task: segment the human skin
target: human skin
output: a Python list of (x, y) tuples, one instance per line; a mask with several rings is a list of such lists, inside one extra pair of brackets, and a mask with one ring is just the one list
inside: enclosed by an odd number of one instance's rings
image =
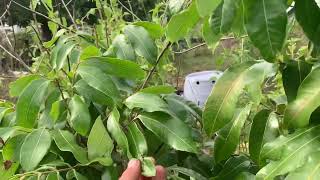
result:
[(164, 167), (160, 166), (156, 166), (156, 176), (154, 177), (145, 177), (141, 175), (141, 163), (140, 161), (136, 159), (132, 159), (128, 164), (128, 166), (126, 170), (124, 171), (119, 180), (165, 180), (166, 178), (166, 172)]

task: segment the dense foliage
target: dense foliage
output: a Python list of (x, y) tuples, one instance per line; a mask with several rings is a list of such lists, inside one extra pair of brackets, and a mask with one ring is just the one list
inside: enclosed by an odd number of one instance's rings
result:
[[(150, 21), (140, 21), (138, 16), (129, 10), (133, 22), (126, 22), (117, 1), (95, 0), (96, 6), (87, 13), (98, 17), (95, 26), (86, 25), (83, 21), (86, 17), (65, 22), (59, 21), (59, 12), (54, 9), (51, 0), (44, 0), (36, 3), (45, 6), (48, 12), (49, 27), (53, 35), (51, 40), (43, 43), (38, 40), (40, 52), (29, 69), (30, 74), (19, 79), (10, 85), (10, 95), (17, 98), (16, 104), (6, 101), (0, 102), (1, 138), (3, 163), (0, 172), (0, 178), (8, 179), (117, 179), (125, 167), (129, 159), (134, 158), (141, 160), (143, 175), (154, 176), (155, 169), (150, 157), (154, 157), (158, 163), (167, 167), (168, 179), (253, 179), (319, 179), (320, 141), (319, 109), (320, 103), (320, 71), (319, 67), (320, 27), (320, 9), (318, 0), (294, 0), (294, 16), (287, 14), (287, 9), (293, 2), (280, 0), (173, 0), (157, 4), (150, 15)], [(241, 40), (247, 38), (259, 50), (261, 59), (256, 59), (239, 57), (240, 61), (227, 69), (215, 85), (203, 109), (175, 94), (175, 89), (165, 83), (167, 65), (172, 57), (173, 47), (184, 39), (188, 39), (192, 29), (202, 27), (202, 35), (208, 46), (214, 49), (224, 35), (231, 35)], [(294, 40), (290, 36), (296, 20), (309, 40), (307, 47), (300, 46), (298, 51)]]

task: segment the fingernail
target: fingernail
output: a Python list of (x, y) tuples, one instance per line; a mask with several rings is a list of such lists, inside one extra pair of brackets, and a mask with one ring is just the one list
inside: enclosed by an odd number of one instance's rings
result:
[(128, 164), (128, 168), (134, 167), (139, 165), (139, 160), (135, 159), (131, 159)]

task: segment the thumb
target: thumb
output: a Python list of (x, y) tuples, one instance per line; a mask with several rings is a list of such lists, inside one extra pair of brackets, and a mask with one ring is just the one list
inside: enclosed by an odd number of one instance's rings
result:
[(128, 167), (127, 168), (122, 175), (119, 180), (139, 180), (139, 179), (141, 175), (141, 168), (140, 161), (136, 159), (133, 159), (128, 163)]

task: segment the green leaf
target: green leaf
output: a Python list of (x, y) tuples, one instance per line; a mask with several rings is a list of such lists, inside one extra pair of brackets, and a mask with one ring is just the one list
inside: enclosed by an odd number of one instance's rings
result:
[(320, 9), (317, 5), (317, 3), (313, 0), (308, 1), (300, 0), (296, 0), (295, 3), (295, 11), (296, 19), (299, 23), (303, 30), (307, 36), (315, 45), (319, 46), (320, 44), (320, 40), (319, 36), (320, 30), (320, 21), (319, 23), (320, 15)]
[(82, 67), (87, 66), (92, 67), (99, 68), (102, 72), (122, 78), (130, 79), (135, 80), (143, 79), (145, 75), (145, 71), (140, 68), (140, 65), (131, 61), (126, 60), (122, 60), (114, 58), (104, 57), (94, 57), (88, 59), (79, 66)]
[(243, 172), (239, 173), (236, 177), (235, 180), (255, 180), (255, 175), (251, 173), (247, 172)]
[(88, 162), (87, 153), (85, 149), (79, 146), (76, 142), (74, 135), (69, 132), (70, 131), (62, 130), (53, 130), (51, 134), (56, 144), (61, 151), (66, 151), (71, 152), (74, 156), (76, 160), (83, 164), (89, 163)]
[(82, 180), (88, 180), (88, 178), (83, 175), (79, 173), (74, 169), (73, 169), (69, 171), (68, 171), (66, 175), (67, 180), (73, 180), (71, 179)]
[(140, 26), (146, 29), (149, 33), (152, 38), (155, 39), (161, 38), (164, 34), (164, 29), (160, 26), (162, 25), (153, 22), (143, 21), (137, 21), (139, 22), (134, 22), (133, 25)]
[(180, 13), (173, 16), (170, 20), (167, 26), (166, 31), (166, 35), (169, 41), (171, 42), (175, 42), (185, 37), (191, 29), (195, 26), (199, 19), (200, 18), (197, 11), (196, 4), (194, 3), (192, 3), (189, 8), (185, 10)]
[(312, 65), (300, 60), (297, 61), (290, 61), (287, 63), (285, 65), (282, 70), (282, 76), (283, 86), (286, 93), (287, 99), (289, 103), (296, 99), (298, 89), (300, 85), (305, 78), (310, 72), (312, 68)]
[(20, 134), (11, 138), (7, 141), (6, 142), (2, 150), (2, 154), (3, 158), (4, 161), (9, 160), (16, 162), (19, 162), (20, 160), (20, 151), (22, 144), (23, 143), (26, 136), (25, 134)]
[(1, 140), (2, 138), (4, 142), (5, 141), (13, 135), (15, 134), (16, 130), (15, 128), (11, 127), (0, 127), (0, 134)]
[(116, 102), (120, 101), (120, 93), (119, 91), (112, 80), (110, 76), (104, 73), (99, 69), (95, 67), (85, 66), (81, 66), (78, 68), (78, 72), (85, 82), (89, 85), (94, 88), (98, 91), (111, 98)]
[(221, 128), (225, 126), (229, 122), (230, 122), (234, 114), (236, 107), (236, 103), (238, 102), (238, 98), (246, 85), (254, 83), (260, 83), (259, 81), (255, 81), (255, 79), (265, 75), (269, 68), (265, 68), (264, 66), (268, 66), (272, 64), (262, 62), (257, 64), (253, 61), (249, 61), (229, 68), (217, 82), (210, 95), (207, 101), (204, 109), (203, 118), (203, 123), (205, 132), (209, 135), (211, 135)]
[(149, 63), (154, 65), (156, 61), (158, 52), (157, 47), (155, 43), (150, 36), (147, 30), (142, 27), (137, 26), (133, 25), (126, 25), (123, 31), (128, 38), (132, 45), (138, 55), (144, 57)]
[(112, 112), (110, 114), (107, 121), (107, 128), (110, 133), (117, 143), (118, 145), (125, 154), (130, 158), (131, 156), (129, 149), (128, 141), (126, 136), (121, 127), (119, 122), (120, 116), (119, 112), (115, 107)]
[(21, 165), (24, 170), (28, 171), (32, 170), (37, 167), (40, 162), (49, 150), (51, 143), (51, 137), (49, 132), (45, 129), (37, 129), (28, 134), (23, 143), (21, 147), (20, 154), (20, 161)]
[(9, 93), (11, 97), (15, 97), (19, 96), (22, 91), (33, 81), (40, 78), (40, 77), (41, 76), (32, 74), (33, 75), (29, 75), (21, 77), (17, 80), (13, 82), (10, 83), (9, 88)]
[(225, 162), (227, 163), (224, 164), (222, 169), (218, 175), (216, 179), (221, 180), (229, 180), (234, 179), (242, 172), (248, 171), (250, 167), (250, 161), (247, 157), (240, 155), (242, 156), (236, 156), (232, 157)]
[(136, 61), (136, 57), (135, 52), (132, 46), (128, 41), (125, 36), (126, 35), (120, 34), (116, 36), (112, 43), (110, 51), (111, 51), (116, 54), (115, 55), (115, 56), (120, 59), (127, 60)]
[(205, 180), (208, 179), (202, 176), (202, 175), (191, 169), (186, 168), (182, 167), (179, 167), (175, 165), (167, 168), (168, 171), (172, 171), (180, 173), (193, 178), (197, 180)]
[(58, 101), (57, 101), (52, 104), (50, 114), (49, 114), (53, 122), (58, 122), (63, 121), (67, 118), (68, 110), (67, 112), (66, 102), (64, 100), (60, 100)]
[(311, 180), (315, 180), (320, 179), (320, 165), (319, 167), (320, 161), (320, 156), (319, 152), (316, 152), (311, 154), (307, 157), (305, 162), (304, 165), (290, 173), (289, 174), (286, 178), (285, 180), (300, 180), (304, 179)]
[(234, 116), (233, 120), (223, 128), (219, 130), (215, 139), (214, 148), (214, 158), (216, 163), (220, 162), (227, 159), (229, 156), (233, 154), (236, 149), (239, 142), (242, 128), (250, 112), (251, 106), (250, 104), (243, 109), (239, 110)]
[(68, 42), (65, 44), (61, 45), (61, 47), (59, 47), (59, 51), (58, 52), (56, 61), (53, 66), (54, 69), (59, 70), (64, 67), (65, 64), (67, 60), (68, 55), (70, 54), (72, 50), (75, 46), (76, 44), (73, 42)]
[[(45, 48), (49, 48), (57, 41), (59, 37), (63, 35), (67, 30), (65, 29), (60, 29), (60, 30), (56, 32), (50, 41), (46, 42), (43, 43), (43, 44)], [(49, 25), (49, 22), (48, 23)]]
[(170, 94), (175, 92), (176, 91), (174, 87), (173, 86), (165, 85), (161, 85), (157, 86), (153, 86), (145, 88), (139, 91), (143, 93), (158, 94), (156, 95), (165, 94)]
[(210, 15), (218, 6), (221, 2), (223, 0), (196, 0), (196, 2), (198, 13), (201, 17), (204, 17)]
[(46, 178), (46, 180), (62, 180), (64, 179), (60, 176), (59, 172), (51, 172), (53, 173), (49, 173)]
[(182, 121), (164, 113), (158, 112), (154, 112), (156, 113), (144, 113), (139, 115), (138, 117), (144, 125), (145, 127), (151, 131), (157, 136), (158, 136), (160, 140), (177, 150), (191, 152), (195, 153), (198, 152), (197, 145), (193, 140), (191, 133), (191, 128), (190, 128), (183, 122)]
[(128, 126), (127, 138), (128, 138), (129, 145), (130, 151), (133, 157), (138, 158), (142, 157), (148, 153), (148, 148), (146, 140), (143, 134), (140, 130), (135, 122), (131, 122)]
[(214, 30), (212, 31), (216, 33), (215, 34), (223, 33), (227, 33), (231, 28), (236, 17), (238, 0), (234, 1), (235, 0), (226, 0), (222, 1), (213, 14), (210, 19), (211, 28)]
[(302, 166), (306, 159), (308, 155), (314, 152), (317, 152), (320, 144), (320, 125), (312, 127), (305, 129), (301, 129), (290, 135), (286, 136), (281, 136), (275, 140), (264, 145), (261, 154), (261, 159), (268, 159), (272, 161), (261, 169), (257, 174), (257, 179), (270, 180), (279, 175), (282, 175), (294, 170), (297, 168)]
[(100, 115), (96, 120), (93, 126), (89, 135), (87, 143), (88, 149), (88, 154), (89, 160), (92, 160), (96, 158), (103, 157), (110, 157), (111, 159), (111, 155), (114, 145), (113, 147), (113, 142), (108, 133), (102, 121)]
[(320, 0), (315, 0), (319, 8), (320, 8)]
[(82, 96), (86, 97), (85, 98), (97, 103), (101, 104), (102, 105), (106, 105), (113, 106), (113, 99), (100, 91), (99, 91), (94, 88), (90, 86), (83, 80), (79, 80), (74, 86), (79, 94)]
[(165, 101), (168, 103), (170, 111), (174, 112), (179, 119), (184, 120), (188, 118), (189, 117), (181, 118), (183, 116), (189, 116), (190, 114), (196, 118), (200, 120), (202, 115), (202, 109), (201, 109), (195, 104), (193, 102), (189, 101), (182, 97), (174, 94), (172, 94), (164, 96)]
[(171, 13), (174, 14), (178, 13), (182, 8), (185, 2), (185, 0), (169, 0), (168, 3), (168, 8), (169, 8)]
[(76, 132), (83, 136), (87, 135), (88, 131), (89, 132), (91, 120), (90, 113), (88, 108), (86, 104), (81, 98), (80, 96), (76, 95), (74, 95), (69, 103), (70, 115), (71, 113), (70, 120), (70, 124), (73, 129), (77, 131)]
[(153, 158), (149, 157), (144, 157), (146, 158), (143, 158), (141, 167), (142, 169), (142, 175), (146, 177), (154, 177), (156, 174), (156, 169), (155, 167)]
[(206, 42), (207, 45), (212, 48), (215, 48), (218, 44), (221, 37), (221, 35), (216, 35), (212, 29), (209, 22), (209, 19), (206, 19), (203, 24), (202, 29), (202, 33), (203, 37)]
[(142, 93), (140, 92), (135, 94), (134, 94), (126, 99), (124, 103), (130, 109), (137, 108), (141, 108), (146, 111), (149, 112), (162, 111), (171, 114), (171, 113), (168, 108), (168, 106), (163, 99), (161, 99), (158, 95), (146, 93)]
[(276, 115), (269, 110), (263, 109), (255, 115), (251, 127), (249, 139), (249, 150), (251, 159), (255, 161), (258, 164), (260, 164), (260, 156), (261, 150), (264, 144), (273, 140), (279, 135), (279, 124)]
[(267, 61), (272, 62), (275, 60), (277, 53), (281, 52), (286, 37), (287, 19), (286, 6), (283, 1), (275, 0), (257, 0), (253, 1), (244, 1), (246, 9), (246, 29), (250, 39), (255, 46), (259, 49), (261, 54)]
[(7, 180), (7, 179), (14, 180), (12, 177), (18, 169), (19, 167), (19, 163), (16, 163), (14, 161), (8, 169), (3, 165), (1, 166), (0, 171), (0, 176), (2, 179), (6, 179)]
[(320, 81), (319, 77), (320, 75), (320, 68), (316, 68), (304, 79), (300, 86), (298, 90), (296, 99), (290, 103), (288, 105), (285, 112), (284, 117), (284, 124), (290, 127), (304, 127), (308, 125), (309, 124), (309, 120), (312, 113), (316, 108), (320, 106), (320, 100), (319, 102), (320, 94), (320, 89), (319, 85)]
[(96, 46), (91, 45), (89, 46), (88, 46), (82, 50), (80, 57), (80, 60), (84, 60), (91, 57), (101, 56), (101, 52), (100, 51)]
[(16, 113), (17, 125), (27, 128), (32, 128), (35, 124), (40, 108), (46, 97), (46, 95), (47, 89), (50, 83), (50, 81), (43, 79), (39, 79), (31, 82), (22, 92), (18, 100), (16, 109)]

